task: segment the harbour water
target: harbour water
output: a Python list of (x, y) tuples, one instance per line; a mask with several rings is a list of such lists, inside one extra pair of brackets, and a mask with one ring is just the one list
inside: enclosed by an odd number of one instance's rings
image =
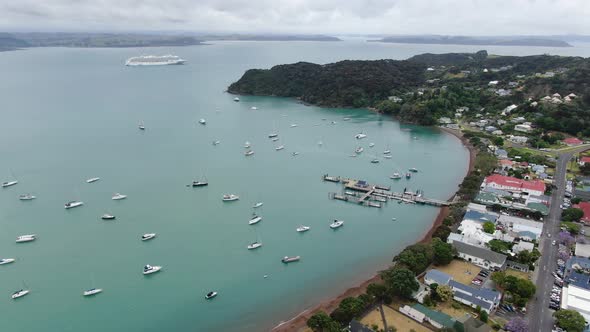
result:
[[(321, 182), (324, 173), (364, 179), (372, 183), (391, 184), (394, 191), (422, 189), (429, 198), (446, 199), (453, 193), (467, 170), (468, 152), (456, 138), (429, 128), (409, 126), (364, 110), (308, 107), (289, 99), (242, 96), (239, 103), (223, 90), (249, 68), (262, 68), (301, 60), (323, 63), (346, 59), (404, 58), (436, 48), (438, 52), (476, 50), (482, 47), (344, 43), (227, 42), (195, 47), (156, 49), (38, 49), (0, 53), (0, 112), (3, 124), (0, 134), (0, 180), (18, 179), (18, 185), (0, 190), (0, 257), (15, 257), (17, 262), (0, 267), (0, 307), (5, 331), (263, 331), (365, 279), (389, 263), (396, 252), (420, 238), (429, 227), (439, 209), (390, 202), (382, 209), (362, 207), (328, 199), (328, 192), (341, 190), (338, 184)], [(130, 68), (123, 65), (126, 58), (146, 53), (173, 53), (189, 61), (183, 66)], [(389, 180), (392, 172), (404, 172), (411, 167), (419, 168), (410, 180)], [(264, 219), (255, 226), (248, 226), (254, 202), (265, 202), (256, 212)], [(144, 264), (162, 265), (164, 271), (146, 278), (141, 272)], [(38, 234), (37, 241), (16, 245), (15, 237), (24, 234)], [(15, 302), (9, 296), (24, 285), (32, 292)], [(82, 291), (95, 286), (105, 290), (93, 298), (82, 298)], [(187, 183), (206, 176), (209, 187), (189, 188)], [(65, 211), (63, 204), (71, 200), (84, 200), (85, 206)], [(222, 203), (221, 196), (227, 192), (241, 196), (238, 202)], [(301, 255), (301, 262), (284, 265), (280, 260), (284, 256)], [(244, 141), (251, 142), (255, 155), (244, 157)], [(26, 192), (37, 196), (37, 200), (22, 202), (17, 196)], [(141, 242), (140, 235), (153, 232), (159, 234), (153, 241)], [(335, 231), (328, 226), (336, 217), (346, 224)], [(245, 247), (258, 239), (264, 246), (251, 252)], [(205, 301), (204, 295), (213, 289), (220, 293), (213, 301)], [(123, 201), (110, 200), (115, 191), (129, 196)], [(294, 230), (301, 224), (311, 226), (310, 232), (298, 233)], [(365, 150), (358, 158), (349, 157), (359, 145)], [(275, 130), (281, 141), (274, 143), (266, 136)], [(115, 214), (115, 221), (100, 220), (103, 213)], [(392, 150), (392, 159), (381, 158), (385, 149)], [(362, 131), (369, 137), (358, 141), (353, 136)], [(99, 176), (101, 180), (88, 185), (84, 180)], [(285, 144), (285, 150), (274, 151), (277, 144)], [(208, 120), (206, 125), (197, 124), (200, 117)], [(140, 121), (147, 129), (138, 131)], [(379, 164), (369, 162), (377, 156)]]

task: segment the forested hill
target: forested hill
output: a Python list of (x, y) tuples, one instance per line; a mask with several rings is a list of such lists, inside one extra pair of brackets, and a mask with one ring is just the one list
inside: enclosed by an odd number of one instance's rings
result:
[(306, 102), (323, 106), (366, 107), (390, 96), (393, 89), (416, 87), (424, 83), (426, 66), (422, 63), (406, 61), (386, 60), (374, 61), (345, 61), (324, 65), (302, 62), (291, 64), (274, 66), (270, 69), (250, 69), (236, 82), (229, 86), (228, 91), (232, 93), (243, 94), (291, 97), (296, 97)]

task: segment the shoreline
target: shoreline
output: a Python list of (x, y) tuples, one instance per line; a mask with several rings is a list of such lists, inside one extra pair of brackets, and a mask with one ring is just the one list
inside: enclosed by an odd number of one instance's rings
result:
[[(343, 292), (332, 298), (310, 308), (304, 310), (300, 313), (286, 321), (281, 322), (270, 330), (274, 332), (301, 331), (307, 327), (306, 322), (312, 315), (321, 310), (329, 313), (335, 309), (344, 298), (354, 296), (358, 296), (366, 292), (367, 286), (371, 283), (382, 281), (377, 270), (376, 274), (356, 286), (348, 288)], [(467, 172), (464, 177), (468, 175), (474, 168), (475, 157), (477, 153), (472, 145), (465, 139), (460, 131), (450, 129), (441, 127), (435, 127), (442, 131), (454, 136), (460, 140), (464, 147), (468, 149), (469, 153), (469, 163)], [(430, 227), (416, 243), (425, 243), (430, 241), (435, 231), (442, 223), (445, 218), (449, 215), (450, 211), (449, 207), (442, 207)], [(449, 199), (450, 200), (454, 199), (456, 195), (456, 191)]]

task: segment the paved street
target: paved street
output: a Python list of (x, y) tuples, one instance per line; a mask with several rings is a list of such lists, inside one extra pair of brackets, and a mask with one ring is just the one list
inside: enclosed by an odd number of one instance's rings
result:
[[(539, 249), (542, 254), (537, 267), (535, 283), (537, 287), (536, 298), (532, 300), (532, 304), (528, 310), (529, 324), (529, 331), (551, 331), (553, 327), (554, 321), (552, 315), (554, 311), (549, 308), (549, 297), (554, 280), (551, 272), (557, 269), (557, 247), (551, 244), (552, 240), (556, 239), (560, 226), (561, 209), (559, 207), (563, 200), (565, 192), (566, 176), (567, 163), (575, 153), (588, 149), (586, 147), (560, 154), (557, 163), (554, 178), (554, 183), (558, 188), (552, 192), (550, 213), (545, 219), (545, 224), (543, 234), (539, 244)], [(551, 234), (550, 239), (546, 235), (547, 233)]]

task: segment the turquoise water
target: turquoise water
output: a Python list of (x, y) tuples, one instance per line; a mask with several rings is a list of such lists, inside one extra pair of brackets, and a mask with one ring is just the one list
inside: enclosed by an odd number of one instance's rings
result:
[[(403, 57), (394, 47), (365, 48), (344, 43), (221, 43), (207, 46), (148, 50), (124, 49), (41, 49), (0, 53), (0, 91), (2, 126), (0, 133), (0, 180), (18, 179), (18, 185), (0, 190), (0, 257), (15, 257), (18, 262), (0, 267), (0, 310), (5, 331), (261, 331), (269, 328), (363, 280), (389, 263), (394, 254), (423, 235), (438, 212), (437, 208), (390, 203), (384, 209), (371, 209), (328, 199), (328, 193), (342, 190), (338, 185), (319, 180), (324, 173), (365, 179), (371, 182), (392, 185), (394, 189), (423, 189), (429, 198), (448, 199), (467, 170), (468, 153), (456, 138), (427, 128), (407, 126), (364, 110), (315, 108), (282, 98), (242, 97), (238, 104), (223, 90), (246, 69), (302, 60), (326, 62), (347, 58)], [(129, 68), (122, 65), (126, 58), (139, 54), (172, 52), (188, 60), (185, 66)], [(411, 180), (391, 181), (388, 175), (412, 167), (421, 170)], [(265, 219), (256, 226), (247, 226), (256, 201), (265, 202), (257, 212)], [(141, 273), (144, 264), (163, 265), (163, 272), (146, 278)], [(205, 188), (186, 188), (186, 184), (204, 174), (211, 185)], [(373, 165), (369, 161), (389, 147), (394, 158)], [(39, 236), (35, 243), (15, 244), (15, 236), (33, 233)], [(278, 152), (267, 136), (275, 129), (286, 149)], [(10, 294), (26, 284), (32, 294), (14, 302)], [(93, 286), (103, 288), (104, 292), (92, 298), (82, 298), (82, 291)], [(302, 255), (302, 261), (285, 266), (279, 260), (286, 255)], [(65, 211), (63, 204), (76, 198), (85, 202), (83, 207)], [(224, 193), (240, 194), (240, 201), (225, 204), (220, 199)], [(335, 217), (346, 221), (343, 228), (333, 231), (327, 226)], [(265, 245), (256, 251), (246, 251), (246, 245), (258, 238)], [(243, 154), (245, 141), (251, 141), (256, 155), (247, 158)], [(39, 198), (29, 202), (18, 201), (18, 194), (31, 192)], [(138, 237), (152, 231), (159, 235), (150, 242), (141, 242)], [(221, 294), (211, 302), (202, 298), (211, 289)], [(101, 221), (100, 216), (108, 211), (118, 217), (115, 221)], [(366, 150), (359, 158), (349, 158), (359, 144)], [(312, 226), (310, 231), (300, 235), (294, 229), (301, 224)], [(127, 200), (111, 201), (114, 192), (128, 194)], [(363, 130), (369, 137), (358, 142), (353, 136)], [(101, 177), (97, 183), (84, 183), (89, 177)], [(141, 120), (148, 129), (142, 133), (137, 127)], [(208, 120), (205, 127), (196, 122), (202, 117)]]

